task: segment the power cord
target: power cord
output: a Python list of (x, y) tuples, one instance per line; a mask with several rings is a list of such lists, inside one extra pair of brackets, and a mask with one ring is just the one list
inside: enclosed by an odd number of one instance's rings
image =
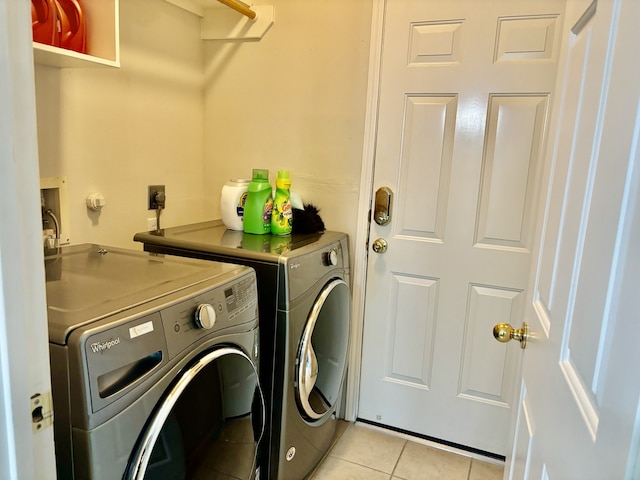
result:
[(166, 202), (166, 196), (164, 191), (159, 191), (154, 194), (154, 199), (156, 206), (156, 230), (158, 233), (161, 229), (160, 222), (161, 211), (164, 209)]
[(53, 240), (53, 245), (47, 245), (48, 248), (55, 248), (59, 246), (60, 235), (60, 231), (59, 222), (55, 214), (51, 209), (47, 209), (44, 213), (49, 216), (53, 220), (55, 229), (55, 237), (52, 239), (48, 238), (47, 240), (48, 244), (50, 240)]

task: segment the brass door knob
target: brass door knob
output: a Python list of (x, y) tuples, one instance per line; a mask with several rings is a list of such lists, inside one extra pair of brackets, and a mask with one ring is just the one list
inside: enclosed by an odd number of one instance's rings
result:
[(374, 242), (373, 241), (372, 248), (375, 253), (381, 254), (386, 252), (388, 247), (388, 243), (385, 239), (381, 238), (377, 238)]
[(513, 339), (519, 341), (522, 349), (526, 347), (527, 340), (529, 337), (527, 322), (524, 322), (522, 328), (516, 329), (507, 323), (496, 324), (493, 329), (493, 335), (496, 340), (500, 342), (505, 343)]

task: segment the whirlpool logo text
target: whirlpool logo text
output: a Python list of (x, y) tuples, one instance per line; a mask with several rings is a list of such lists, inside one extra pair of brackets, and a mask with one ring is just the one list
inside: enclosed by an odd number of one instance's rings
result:
[(104, 342), (95, 342), (89, 345), (94, 354), (95, 353), (101, 353), (114, 347), (120, 344), (120, 337), (117, 337)]

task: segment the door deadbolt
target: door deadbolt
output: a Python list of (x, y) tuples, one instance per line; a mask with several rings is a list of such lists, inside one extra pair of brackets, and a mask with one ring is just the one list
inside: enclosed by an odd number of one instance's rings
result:
[(372, 248), (375, 253), (381, 254), (386, 252), (388, 247), (388, 243), (385, 239), (381, 238), (377, 238), (374, 242), (373, 241)]
[(393, 193), (389, 187), (381, 187), (376, 192), (375, 197), (374, 216), (374, 220), (378, 225), (383, 226), (387, 225), (391, 220), (391, 212)]
[(502, 343), (508, 342), (511, 340), (515, 340), (519, 341), (522, 349), (526, 347), (527, 340), (529, 337), (528, 325), (524, 321), (522, 328), (518, 329), (513, 328), (510, 324), (504, 323), (496, 324), (493, 329), (493, 335), (496, 340)]

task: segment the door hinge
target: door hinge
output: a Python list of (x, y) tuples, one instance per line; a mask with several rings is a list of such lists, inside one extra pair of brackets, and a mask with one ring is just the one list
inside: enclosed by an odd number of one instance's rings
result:
[(30, 399), (30, 406), (32, 417), (32, 432), (36, 433), (53, 425), (53, 405), (51, 392), (47, 392), (43, 393), (35, 393)]

